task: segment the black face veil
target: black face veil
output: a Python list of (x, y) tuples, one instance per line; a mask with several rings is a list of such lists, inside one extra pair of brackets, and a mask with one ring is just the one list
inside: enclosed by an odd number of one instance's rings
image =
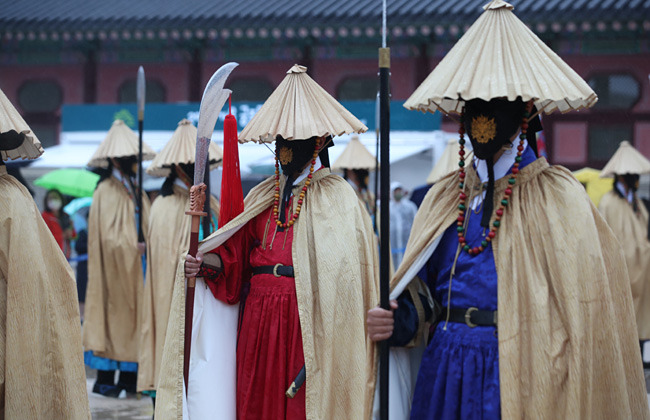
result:
[[(516, 135), (520, 128), (526, 109), (526, 105), (519, 96), (514, 102), (498, 98), (487, 101), (480, 99), (474, 99), (466, 102), (463, 117), (464, 128), (470, 139), (474, 154), (478, 159), (485, 160), (488, 170), (488, 182), (481, 223), (481, 227), (488, 227), (493, 209), (494, 187), (494, 155), (505, 146), (511, 143), (512, 137)], [(537, 155), (534, 133), (542, 128), (537, 115), (529, 124), (528, 133), (532, 138), (529, 143)]]

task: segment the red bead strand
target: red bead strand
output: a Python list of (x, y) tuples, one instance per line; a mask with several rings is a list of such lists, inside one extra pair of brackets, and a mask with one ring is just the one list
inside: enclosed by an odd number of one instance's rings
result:
[(295, 213), (291, 215), (290, 219), (286, 222), (282, 222), (278, 219), (279, 211), (280, 188), (279, 187), (279, 161), (276, 153), (275, 164), (275, 183), (274, 202), (272, 211), (277, 227), (286, 228), (293, 225), (295, 221), (299, 216), (305, 196), (306, 191), (310, 184), (313, 177), (314, 169), (320, 146), (320, 139), (317, 139), (311, 162), (310, 172), (307, 176), (305, 183), (299, 195), (298, 202)]
[(460, 247), (471, 256), (477, 255), (484, 251), (492, 240), (494, 239), (500, 226), (501, 219), (509, 203), (509, 199), (512, 193), (512, 187), (516, 182), (525, 142), (527, 137), (528, 121), (528, 112), (525, 113), (521, 125), (521, 132), (519, 144), (517, 147), (517, 154), (508, 181), (509, 185), (505, 191), (499, 207), (495, 212), (495, 216), (490, 230), (488, 234), (478, 247), (471, 247), (466, 243), (464, 222), (467, 209), (466, 201), (467, 197), (464, 192), (465, 168), (465, 154), (464, 147), (465, 141), (464, 136), (465, 132), (464, 125), (464, 111), (461, 115), (460, 126), (458, 132), (460, 136), (459, 167), (459, 190), (460, 188), (458, 209), (459, 213), (457, 221), (457, 230)]

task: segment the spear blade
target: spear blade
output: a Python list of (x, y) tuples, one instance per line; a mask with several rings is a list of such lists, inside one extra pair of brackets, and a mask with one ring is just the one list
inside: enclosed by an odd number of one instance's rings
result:
[(234, 68), (238, 66), (238, 63), (232, 62), (225, 64), (216, 71), (210, 79), (204, 91), (200, 105), (199, 116), (197, 127), (197, 140), (195, 162), (194, 185), (198, 185), (203, 181), (208, 152), (209, 145), (214, 128), (220, 112), (231, 92), (223, 87), (227, 78)]

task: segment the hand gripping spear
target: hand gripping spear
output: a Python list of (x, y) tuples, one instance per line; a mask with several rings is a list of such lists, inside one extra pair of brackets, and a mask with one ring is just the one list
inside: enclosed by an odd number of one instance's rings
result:
[(140, 243), (144, 242), (142, 213), (143, 175), (143, 170), (142, 166), (143, 156), (143, 126), (145, 97), (145, 76), (143, 67), (140, 65), (137, 75), (136, 88), (137, 98), (138, 120), (139, 143), (138, 162), (138, 186), (137, 190), (138, 232), (138, 242)]
[[(198, 241), (200, 222), (200, 217), (208, 215), (204, 211), (205, 193), (206, 187), (204, 179), (209, 146), (214, 128), (220, 112), (231, 92), (223, 87), (228, 76), (238, 64), (231, 62), (224, 65), (217, 70), (210, 79), (204, 91), (200, 106), (197, 128), (196, 153), (195, 158), (194, 184), (190, 190), (190, 210), (185, 213), (192, 216), (189, 255), (195, 257), (198, 249)], [(187, 289), (185, 307), (184, 363), (183, 370), (186, 393), (188, 392), (190, 355), (191, 347), (193, 314), (196, 277), (187, 278)]]

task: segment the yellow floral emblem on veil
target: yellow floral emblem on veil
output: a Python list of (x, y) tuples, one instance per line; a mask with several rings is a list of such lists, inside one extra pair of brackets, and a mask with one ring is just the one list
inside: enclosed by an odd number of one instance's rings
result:
[(282, 165), (286, 165), (292, 161), (293, 157), (293, 152), (290, 148), (286, 147), (282, 147), (279, 151), (279, 158), (280, 162)]
[(471, 134), (473, 138), (481, 144), (486, 143), (494, 139), (496, 134), (496, 124), (494, 118), (489, 119), (485, 116), (481, 115), (472, 119), (471, 128)]

